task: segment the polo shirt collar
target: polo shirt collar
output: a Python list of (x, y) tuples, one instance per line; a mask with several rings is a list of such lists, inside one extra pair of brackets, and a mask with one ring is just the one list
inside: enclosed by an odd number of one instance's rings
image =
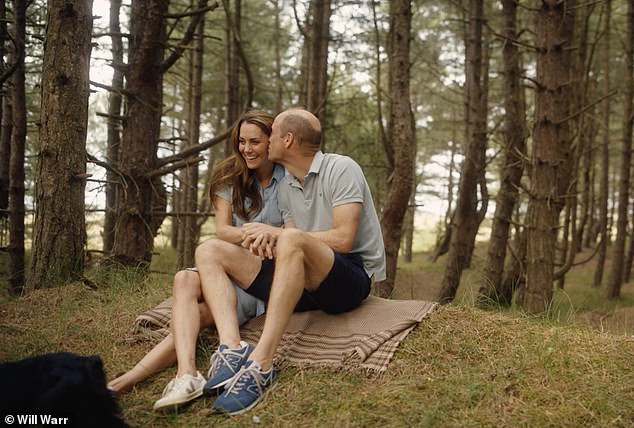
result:
[(324, 157), (324, 153), (321, 151), (316, 152), (315, 154), (308, 172), (306, 176), (310, 175), (311, 174), (318, 174), (320, 170)]

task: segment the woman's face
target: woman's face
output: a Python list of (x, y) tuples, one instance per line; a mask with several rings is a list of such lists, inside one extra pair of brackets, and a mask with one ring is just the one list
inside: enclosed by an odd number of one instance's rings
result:
[(238, 150), (245, 161), (249, 169), (257, 169), (262, 166), (269, 163), (268, 154), (269, 138), (257, 125), (248, 123), (242, 123), (240, 127)]

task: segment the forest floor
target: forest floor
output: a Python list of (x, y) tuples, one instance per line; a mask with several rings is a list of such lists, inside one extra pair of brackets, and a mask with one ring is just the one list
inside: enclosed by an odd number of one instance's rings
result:
[[(386, 373), (378, 377), (368, 377), (363, 373), (317, 369), (286, 369), (281, 372), (277, 388), (256, 408), (242, 416), (228, 417), (209, 414), (209, 399), (198, 400), (179, 414), (160, 414), (152, 411), (152, 405), (174, 373), (173, 369), (166, 370), (138, 386), (119, 400), (125, 418), (129, 425), (143, 427), (172, 426), (364, 426), (457, 426), (634, 426), (634, 283), (625, 284), (620, 299), (610, 301), (603, 298), (604, 290), (589, 287), (593, 269), (590, 264), (577, 267), (568, 275), (564, 290), (557, 290), (552, 305), (545, 317), (530, 317), (516, 310), (480, 310), (471, 305), (478, 285), (480, 259), (476, 255), (473, 268), (465, 272), (462, 285), (454, 303), (440, 307), (411, 332), (398, 349)], [(42, 353), (63, 351), (102, 356), (108, 379), (130, 368), (149, 348), (148, 344), (128, 344), (124, 339), (138, 313), (156, 304), (169, 294), (171, 275), (156, 273), (141, 281), (133, 272), (123, 271), (106, 276), (97, 270), (91, 278), (98, 288), (89, 288), (79, 282), (55, 289), (42, 289), (0, 304), (0, 361), (11, 361)], [(394, 298), (433, 300), (442, 276), (443, 262), (430, 263), (424, 254), (416, 254), (413, 263), (401, 263)], [(201, 372), (207, 369), (209, 349), (202, 344), (197, 362)], [(153, 269), (169, 273), (172, 261), (154, 264)]]

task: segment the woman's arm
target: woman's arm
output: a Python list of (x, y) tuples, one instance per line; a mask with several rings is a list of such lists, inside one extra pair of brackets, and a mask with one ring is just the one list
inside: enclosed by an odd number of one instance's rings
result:
[(220, 239), (238, 245), (242, 242), (242, 233), (241, 229), (232, 225), (232, 205), (229, 201), (217, 196), (214, 199), (213, 203), (215, 210), (216, 236)]

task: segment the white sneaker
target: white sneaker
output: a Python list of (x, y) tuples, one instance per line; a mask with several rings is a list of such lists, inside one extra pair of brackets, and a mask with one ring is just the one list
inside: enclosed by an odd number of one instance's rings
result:
[(154, 403), (153, 410), (161, 410), (167, 408), (175, 408), (192, 400), (201, 396), (203, 392), (203, 388), (206, 382), (205, 378), (198, 371), (195, 377), (191, 375), (187, 374), (180, 377), (176, 377), (169, 382), (163, 391), (161, 398)]

